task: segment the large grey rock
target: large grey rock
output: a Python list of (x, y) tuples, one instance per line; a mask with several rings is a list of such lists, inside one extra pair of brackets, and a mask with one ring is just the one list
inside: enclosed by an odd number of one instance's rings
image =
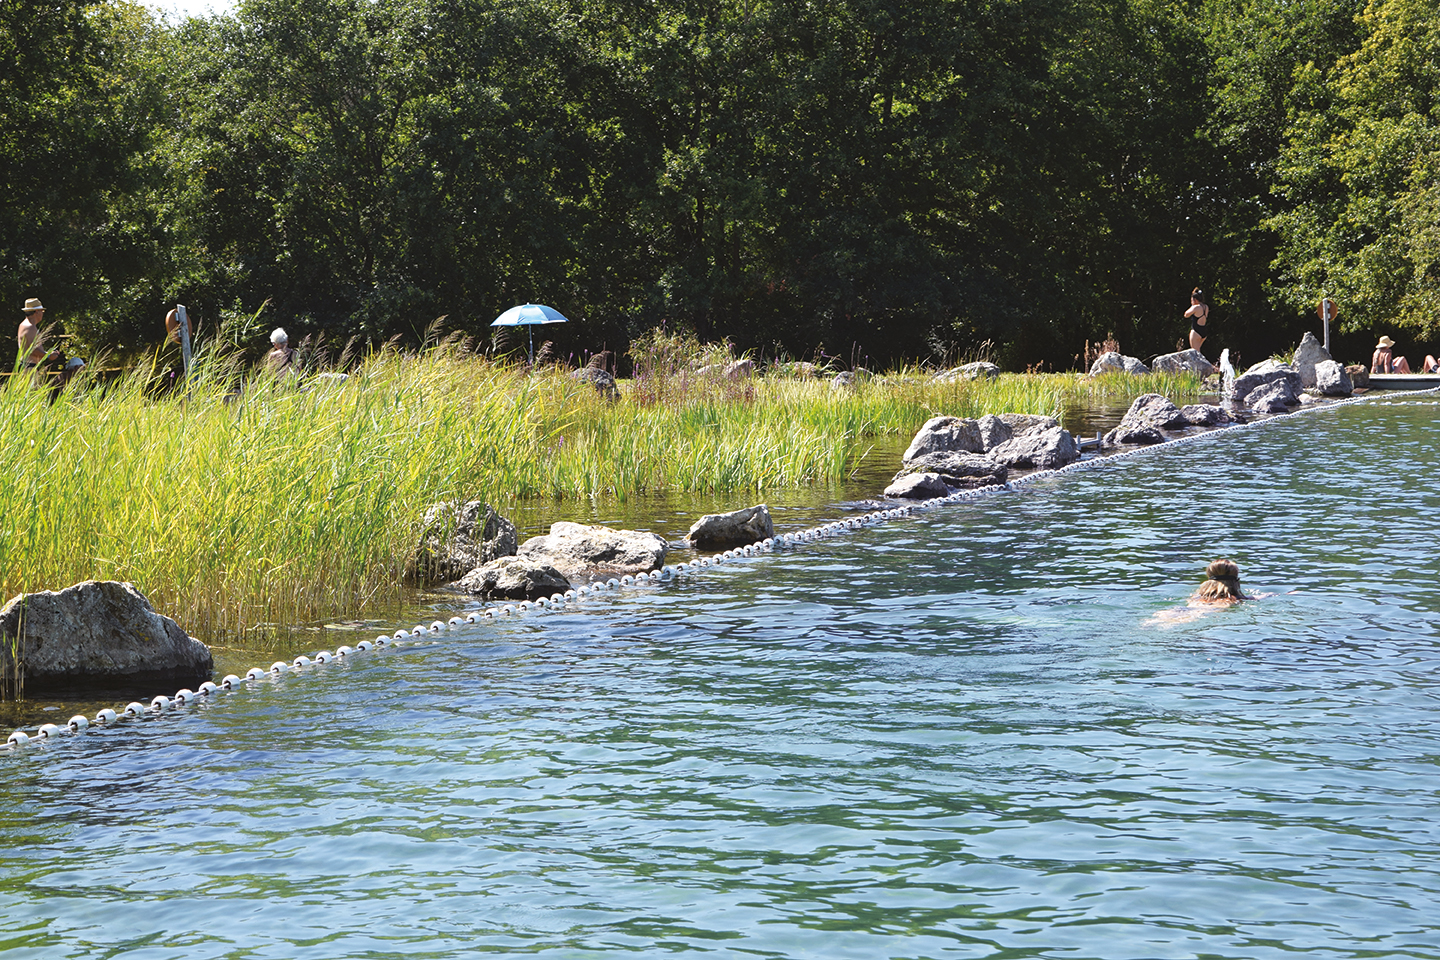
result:
[(590, 383), (597, 391), (608, 399), (617, 400), (619, 396), (619, 392), (616, 380), (612, 374), (606, 370), (588, 366), (572, 371), (571, 377), (580, 381)]
[(976, 420), (946, 416), (939, 416), (927, 421), (916, 434), (902, 458), (902, 462), (907, 463), (931, 453), (942, 452), (984, 453), (984, 442)]
[(687, 537), (697, 548), (710, 549), (749, 545), (774, 536), (773, 522), (767, 504), (760, 504), (755, 506), (723, 514), (704, 515), (690, 527)]
[(570, 582), (552, 565), (534, 557), (505, 556), (474, 568), (458, 582), (458, 586), (468, 592), (489, 599), (534, 599), (564, 592), (570, 588)]
[(1297, 397), (1302, 388), (1299, 372), (1294, 367), (1272, 359), (1268, 359), (1251, 367), (1234, 380), (1233, 396), (1243, 398), (1260, 386), (1279, 380), (1283, 380), (1290, 384), (1291, 393)]
[(1053, 469), (1080, 459), (1079, 446), (1068, 431), (1058, 426), (1045, 429), (1033, 430), (1020, 434), (990, 450), (987, 455), (999, 463), (1012, 467), (1043, 469)]
[(1293, 365), (1300, 378), (1302, 388), (1312, 388), (1317, 386), (1316, 373), (1316, 365), (1325, 361), (1332, 361), (1330, 354), (1312, 333), (1307, 330), (1294, 354)]
[(1128, 444), (1152, 444), (1163, 442), (1165, 438), (1163, 431), (1189, 425), (1181, 411), (1169, 400), (1158, 394), (1147, 394), (1136, 398), (1120, 423), (1105, 436), (1104, 443), (1106, 447)]
[(1189, 349), (1179, 352), (1157, 356), (1150, 365), (1152, 371), (1158, 373), (1181, 373), (1190, 372), (1202, 377), (1207, 377), (1215, 373), (1217, 368), (1206, 359), (1198, 350)]
[(898, 481), (905, 476), (917, 473), (935, 473), (949, 486), (968, 489), (1005, 483), (1008, 475), (1008, 467), (987, 456), (961, 451), (941, 451), (929, 453), (906, 462), (893, 480)]
[(1163, 430), (1180, 429), (1190, 424), (1182, 412), (1172, 401), (1160, 394), (1145, 394), (1135, 399), (1125, 417), (1149, 422)]
[(1113, 373), (1117, 372), (1135, 375), (1149, 373), (1150, 369), (1141, 361), (1137, 358), (1124, 356), (1116, 352), (1106, 352), (1097, 357), (1089, 371), (1089, 375), (1094, 376), (1106, 373)]
[(651, 533), (628, 531), (562, 521), (552, 524), (549, 535), (532, 538), (520, 546), (516, 556), (547, 561), (564, 575), (571, 578), (604, 572), (635, 573), (658, 569), (663, 567), (668, 545), (664, 538)]
[(998, 366), (990, 362), (978, 361), (942, 371), (934, 376), (934, 380), (941, 383), (985, 379), (997, 379), (1001, 372)]
[(926, 472), (903, 475), (894, 480), (883, 492), (884, 497), (912, 499), (931, 499), (946, 496), (950, 493), (950, 488), (938, 474)]
[(1268, 414), (1287, 413), (1289, 407), (1299, 403), (1299, 396), (1293, 389), (1289, 381), (1281, 379), (1259, 385), (1244, 396), (1243, 403), (1254, 412)]
[(1345, 369), (1337, 361), (1326, 359), (1315, 364), (1315, 387), (1324, 396), (1347, 396), (1353, 393), (1354, 387)]
[(834, 376), (831, 381), (830, 386), (832, 391), (844, 389), (854, 390), (857, 386), (857, 379), (856, 374), (850, 371), (842, 371)]
[(65, 589), (18, 595), (0, 611), (0, 677), (15, 677), (17, 653), (27, 694), (48, 690), (96, 688), (143, 682), (194, 684), (210, 679), (214, 663), (208, 646), (187, 634), (174, 620), (156, 612), (146, 597), (128, 582), (87, 581)]
[(500, 557), (514, 555), (518, 546), (518, 536), (514, 524), (481, 501), (447, 501), (432, 505), (423, 516), (421, 541), (407, 572), (412, 577), (428, 584), (458, 580), (476, 567)]
[(1189, 404), (1179, 409), (1181, 414), (1188, 425), (1210, 427), (1224, 425), (1230, 422), (1231, 418), (1224, 408), (1213, 404)]

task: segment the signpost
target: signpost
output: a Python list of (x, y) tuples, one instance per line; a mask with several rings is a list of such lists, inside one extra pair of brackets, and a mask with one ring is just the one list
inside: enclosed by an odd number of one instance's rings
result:
[(1329, 327), (1330, 321), (1338, 315), (1338, 308), (1334, 302), (1323, 295), (1317, 307), (1317, 313), (1323, 323), (1323, 345), (1328, 354), (1330, 348)]
[(187, 309), (183, 304), (177, 304), (175, 311), (179, 329), (183, 368), (182, 377), (187, 377), (191, 363), (191, 343)]

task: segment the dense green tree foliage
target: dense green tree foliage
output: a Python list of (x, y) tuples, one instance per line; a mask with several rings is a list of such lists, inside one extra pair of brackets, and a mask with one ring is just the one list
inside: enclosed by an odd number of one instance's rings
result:
[(1254, 358), (1294, 342), (1321, 291), (1339, 299), (1352, 329), (1392, 324), (1427, 334), (1440, 325), (1439, 15), (1430, 0), (872, 0), (241, 0), (235, 14), (170, 25), (128, 2), (0, 2), (0, 117), (11, 134), (1, 147), (0, 261), (8, 303), (39, 294), (70, 329), (93, 345), (136, 349), (159, 340), (164, 310), (177, 299), (236, 337), (257, 309), (298, 336), (418, 341), (435, 322), (484, 337), (498, 312), (527, 299), (559, 307), (573, 324), (544, 330), (570, 352), (611, 347), (660, 324), (767, 352), (826, 353), (857, 363), (952, 357), (990, 348), (1008, 366), (1069, 366), (1084, 344), (1113, 334), (1140, 356), (1176, 348), (1191, 286), (1210, 290), (1217, 328), (1207, 350), (1229, 345)]

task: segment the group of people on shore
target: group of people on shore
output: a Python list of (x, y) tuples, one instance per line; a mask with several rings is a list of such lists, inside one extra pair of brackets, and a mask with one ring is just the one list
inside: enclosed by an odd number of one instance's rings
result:
[[(1395, 342), (1389, 336), (1382, 336), (1379, 340), (1372, 357), (1371, 373), (1382, 374), (1409, 374), (1413, 372), (1406, 357), (1394, 353)], [(1427, 353), (1420, 372), (1425, 374), (1440, 373), (1440, 358)]]
[[(85, 364), (85, 360), (77, 357), (67, 357), (60, 347), (47, 349), (46, 339), (48, 332), (43, 326), (45, 307), (39, 298), (28, 298), (22, 309), (23, 317), (17, 329), (17, 364), (19, 369), (50, 377), (56, 395)], [(299, 374), (296, 350), (289, 345), (288, 335), (283, 328), (277, 327), (270, 334), (271, 347), (262, 361), (263, 368), (278, 376), (290, 376)], [(182, 318), (177, 309), (171, 309), (165, 317), (166, 344), (180, 345), (182, 333)], [(177, 361), (164, 375), (175, 386), (184, 377), (184, 364)]]

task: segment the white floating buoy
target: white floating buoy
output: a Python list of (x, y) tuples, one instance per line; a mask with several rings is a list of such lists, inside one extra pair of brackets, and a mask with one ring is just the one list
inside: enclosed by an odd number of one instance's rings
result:
[(480, 616), (473, 612), (466, 615), (465, 619), (466, 623), (472, 624), (478, 622)]
[(547, 608), (550, 604), (549, 598), (544, 597), (540, 597), (535, 600), (535, 606), (539, 608)]
[(574, 600), (578, 596), (577, 591), (573, 589), (568, 589), (563, 595), (566, 600)]
[(17, 730), (12, 733), (7, 740), (7, 745), (14, 747), (23, 747), (28, 745), (30, 741), (29, 735), (22, 731)]
[(45, 723), (40, 726), (37, 732), (37, 736), (41, 738), (48, 738), (58, 736), (61, 732), (61, 728), (52, 723)]
[(517, 611), (522, 612), (528, 612), (532, 607), (530, 600), (523, 600), (517, 606)]
[(314, 658), (315, 663), (320, 664), (324, 664), (332, 662), (335, 657), (328, 651), (318, 651)]
[(254, 667), (247, 671), (246, 678), (248, 680), (255, 680), (260, 679), (266, 676), (266, 672), (260, 668)]
[(163, 712), (173, 706), (171, 699), (163, 695), (154, 697), (149, 707), (157, 713)]
[(446, 624), (441, 621), (437, 620), (432, 622), (429, 629), (432, 634), (437, 634), (443, 632), (446, 628)]
[(112, 709), (108, 708), (104, 708), (96, 713), (96, 722), (102, 724), (108, 724), (116, 722), (117, 718), (117, 713)]
[(390, 637), (386, 635), (378, 635), (374, 641), (374, 645), (378, 647), (383, 647), (389, 645), (392, 641)]
[(69, 720), (67, 725), (71, 731), (76, 732), (86, 730), (90, 724), (88, 719), (82, 715), (75, 715)]
[(273, 674), (278, 675), (288, 669), (289, 665), (282, 661), (276, 661), (271, 664), (270, 671)]
[(427, 628), (422, 625), (417, 625), (410, 630), (411, 635), (417, 637), (426, 635), (428, 631)]
[(631, 575), (627, 574), (620, 578), (620, 584), (627, 586), (632, 585), (635, 581)]
[(191, 702), (198, 697), (193, 691), (188, 688), (184, 688), (176, 693), (174, 699), (177, 704), (182, 704)]
[[(387, 640), (391, 639), (398, 640), (408, 638), (410, 635), (409, 631), (402, 628), (394, 632), (391, 636), (386, 638)], [(379, 642), (379, 638), (377, 636), (377, 643)]]
[(453, 629), (463, 626), (467, 621), (458, 616), (453, 616), (448, 621), (449, 626)]
[(369, 640), (362, 640), (357, 645), (356, 650), (362, 652), (367, 652), (374, 649), (374, 643)]
[(200, 685), (197, 692), (201, 695), (210, 696), (219, 691), (220, 687), (215, 683), (211, 681), (206, 681)]
[(620, 585), (619, 580), (613, 577), (608, 579), (605, 584), (608, 589), (617, 589)]
[(338, 658), (342, 658), (350, 655), (355, 652), (354, 648), (347, 645), (341, 645), (336, 650), (334, 655)]
[(144, 705), (138, 702), (130, 702), (124, 710), (124, 716), (137, 717), (142, 716), (145, 711)]

